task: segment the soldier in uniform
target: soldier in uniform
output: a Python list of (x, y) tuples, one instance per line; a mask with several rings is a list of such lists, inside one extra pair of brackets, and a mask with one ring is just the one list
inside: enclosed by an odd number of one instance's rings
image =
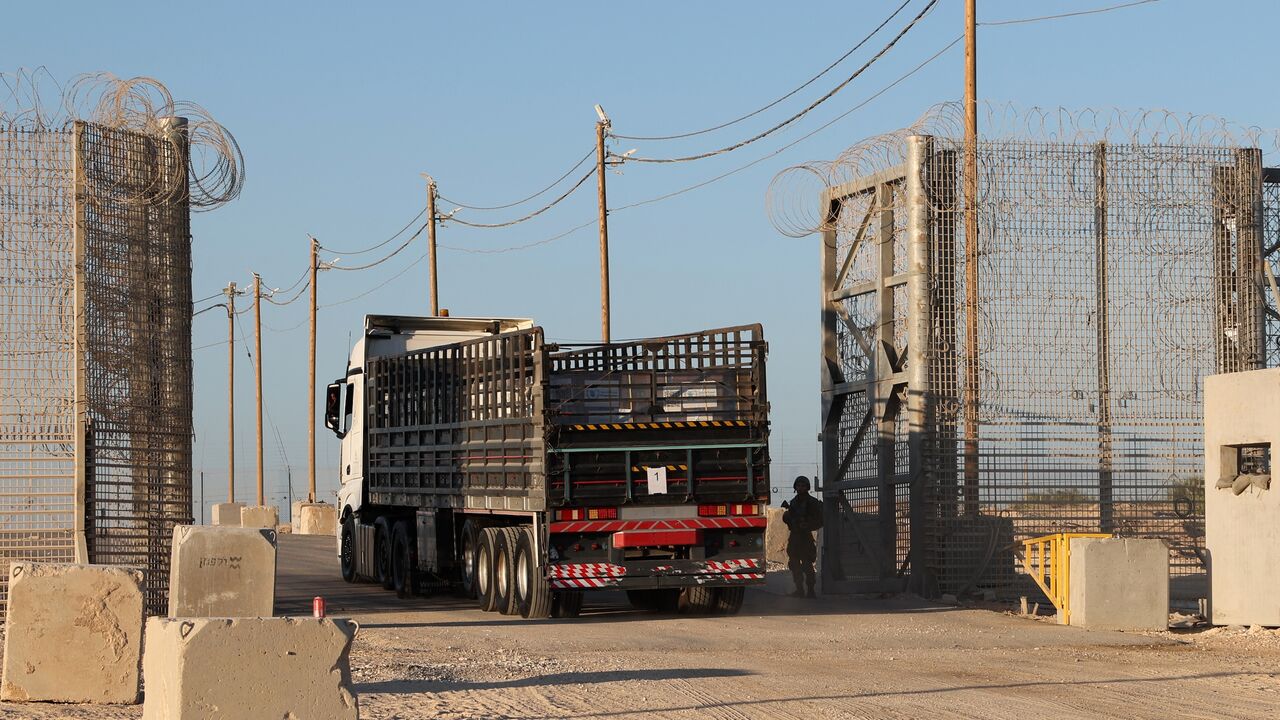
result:
[(788, 526), (789, 532), (787, 547), (790, 568), (796, 588), (792, 596), (815, 598), (816, 573), (815, 568), (817, 553), (814, 533), (823, 526), (822, 503), (810, 495), (811, 484), (806, 476), (798, 476), (792, 485), (797, 495), (789, 502), (783, 501), (782, 506), (785, 510), (782, 521)]

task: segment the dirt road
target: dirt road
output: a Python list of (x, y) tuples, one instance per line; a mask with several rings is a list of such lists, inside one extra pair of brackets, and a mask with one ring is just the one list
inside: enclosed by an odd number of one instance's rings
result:
[[(577, 620), (528, 622), (478, 612), (453, 599), (412, 601), (407, 610), (392, 595), (368, 586), (344, 586), (329, 573), (332, 541), (285, 536), (281, 550), (280, 611), (301, 614), (314, 594), (326, 594), (332, 614), (353, 614), (362, 624), (351, 658), (363, 718), (711, 718), (720, 720), (779, 718), (1263, 718), (1280, 716), (1280, 632), (1217, 631), (1139, 635), (1083, 631), (981, 609), (950, 608), (913, 600), (793, 599), (762, 590), (749, 593), (741, 616), (726, 618), (667, 616), (631, 611), (620, 595), (607, 597)], [(0, 717), (77, 718), (136, 718), (141, 710), (0, 705)]]

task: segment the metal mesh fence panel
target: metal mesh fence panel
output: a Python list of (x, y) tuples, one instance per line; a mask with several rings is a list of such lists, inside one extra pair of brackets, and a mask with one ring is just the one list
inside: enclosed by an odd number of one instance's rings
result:
[[(1031, 594), (1035, 588), (1019, 569), (1020, 540), (1056, 531), (1111, 531), (1123, 536), (1160, 538), (1169, 542), (1176, 595), (1204, 596), (1202, 382), (1204, 375), (1260, 368), (1280, 357), (1280, 319), (1274, 297), (1264, 297), (1264, 262), (1280, 268), (1280, 174), (1262, 170), (1260, 151), (1222, 146), (991, 141), (978, 146), (976, 305), (968, 301), (960, 142), (949, 138), (895, 137), (883, 155), (903, 162), (826, 190), (823, 257), (824, 461), (828, 506), (827, 580), (865, 591), (913, 578), (924, 592)], [(916, 248), (922, 253), (920, 268), (909, 265)]]
[(83, 209), (85, 258), (84, 279), (86, 342), (85, 369), (89, 439), (87, 458), (86, 525), (89, 558), (94, 563), (133, 565), (147, 568), (144, 581), (149, 609), (162, 613), (166, 597), (170, 541), (174, 524), (191, 522), (191, 272), (189, 216), (184, 193), (173, 188), (185, 178), (184, 144), (130, 131), (85, 124), (80, 135), (83, 176), (88, 196), (96, 199)]
[(75, 320), (73, 297), (74, 217), (73, 145), (69, 134), (0, 129), (0, 613), (7, 599), (7, 579), (11, 560), (27, 559), (69, 563), (75, 556), (76, 467), (75, 462), (74, 354)]
[[(130, 565), (143, 568), (148, 611), (165, 610), (170, 538), (174, 524), (191, 521), (191, 476), (190, 239), (185, 136), (180, 122), (159, 121), (158, 126), (169, 138), (77, 121), (58, 129), (0, 129), (0, 573), (15, 559)], [(7, 593), (7, 576), (0, 583), (0, 613)]]
[(1257, 154), (1232, 148), (1062, 144), (1004, 141), (979, 145), (977, 359), (977, 475), (962, 471), (965, 384), (966, 308), (962, 213), (953, 211), (959, 168), (954, 162), (934, 162), (927, 185), (939, 210), (933, 245), (934, 338), (956, 338), (936, 348), (928, 390), (935, 420), (927, 439), (924, 471), (933, 521), (927, 542), (935, 548), (933, 570), (940, 589), (951, 592), (1022, 587), (1015, 560), (1020, 539), (1060, 531), (1113, 531), (1124, 536), (1164, 538), (1171, 546), (1171, 572), (1176, 576), (1203, 572), (1202, 377), (1213, 372), (1260, 368), (1257, 288), (1249, 267), (1260, 256), (1250, 202), (1260, 169)]

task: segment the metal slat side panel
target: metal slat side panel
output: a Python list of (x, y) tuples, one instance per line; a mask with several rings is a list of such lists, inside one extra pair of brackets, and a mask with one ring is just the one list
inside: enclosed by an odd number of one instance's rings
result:
[[(764, 380), (767, 347), (760, 326), (750, 325), (596, 346), (557, 348), (546, 355), (550, 368), (544, 412), (550, 446), (547, 471), (548, 495), (557, 504), (751, 501), (769, 495), (768, 406)], [(647, 468), (666, 467), (668, 485), (667, 494), (648, 494)]]
[(527, 510), (545, 507), (541, 436), (532, 410), (540, 403), (541, 377), (527, 369), (535, 367), (534, 355), (542, 351), (542, 329), (534, 328), (369, 361), (366, 368), (369, 426), (368, 486), (371, 503), (424, 507), (475, 507)]

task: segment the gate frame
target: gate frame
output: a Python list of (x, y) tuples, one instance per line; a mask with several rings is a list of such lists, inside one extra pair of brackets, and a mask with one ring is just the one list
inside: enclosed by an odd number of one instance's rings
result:
[[(826, 515), (822, 570), (824, 592), (888, 592), (906, 589), (905, 567), (896, 566), (898, 535), (896, 486), (906, 483), (909, 489), (910, 544), (907, 555), (914, 587), (924, 566), (923, 439), (931, 414), (927, 399), (932, 304), (930, 289), (930, 211), (924, 177), (934, 144), (930, 136), (910, 136), (906, 163), (824, 190), (822, 197), (825, 218), (821, 256), (822, 268), (822, 439), (823, 495)], [(844, 570), (840, 551), (845, 490), (869, 487), (878, 488), (878, 532), (873, 545), (859, 534), (861, 545), (878, 570), (876, 578), (849, 578)], [(870, 195), (870, 200), (848, 253), (839, 264), (836, 223), (846, 202)], [(875, 278), (846, 287), (848, 273), (865, 240), (866, 230), (874, 220), (878, 222)], [(864, 378), (844, 377), (837, 339), (840, 324), (849, 331), (868, 360), (868, 370)], [(867, 399), (867, 410), (849, 448), (840, 456), (840, 420), (851, 397), (860, 393)], [(876, 478), (844, 479), (855, 454), (864, 447), (873, 424), (875, 428)], [(860, 328), (843, 305), (846, 299), (869, 295), (875, 298), (877, 322), (872, 328)], [(905, 479), (895, 473), (896, 426), (904, 410), (908, 421), (909, 470)], [(906, 345), (898, 348), (894, 342), (894, 288), (906, 287)], [(894, 274), (896, 212), (906, 212), (906, 269)]]

